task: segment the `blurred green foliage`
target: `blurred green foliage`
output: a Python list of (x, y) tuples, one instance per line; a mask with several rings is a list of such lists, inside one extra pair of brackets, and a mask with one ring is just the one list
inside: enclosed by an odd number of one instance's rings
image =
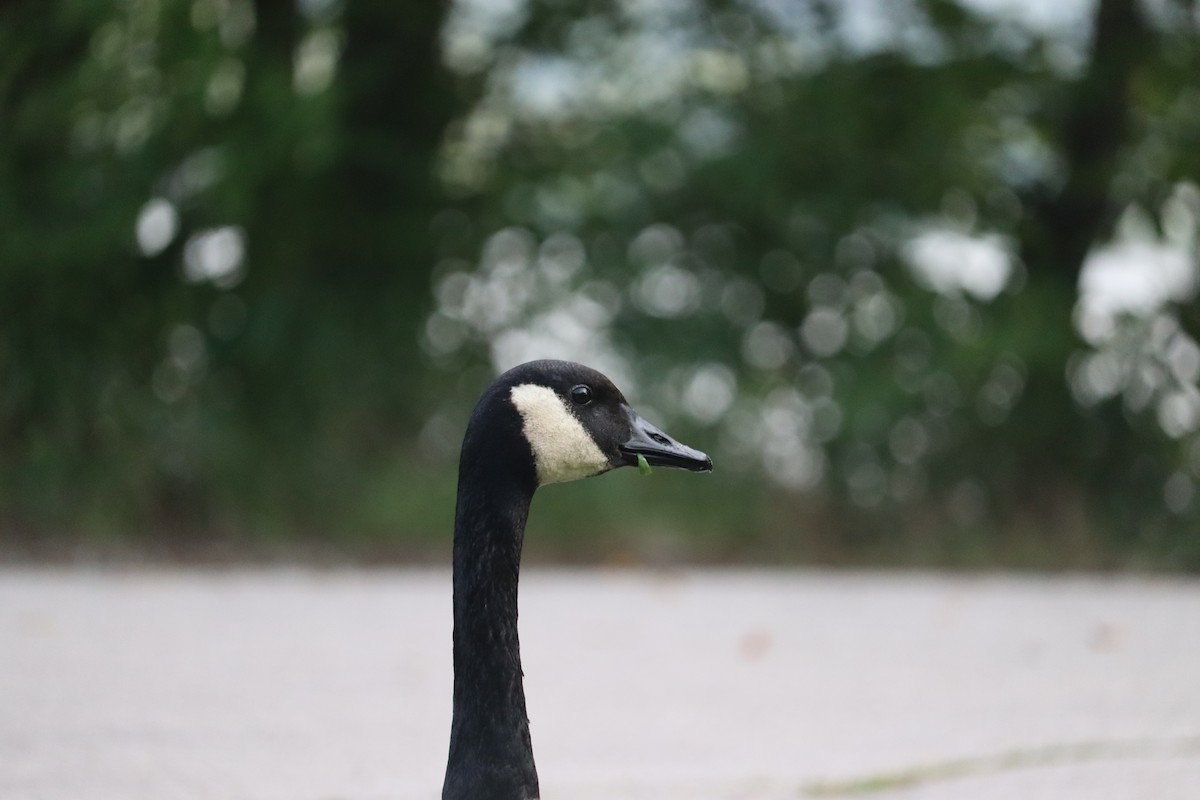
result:
[(1200, 567), (1200, 354), (1195, 303), (1200, 216), (1200, 3), (1100, 0), (1075, 16), (938, 0), (832, 3), (822, 1), (549, 3), (192, 0), (67, 1), (0, 5), (0, 532), (6, 553), (80, 546), (188, 553), (329, 551), (371, 558), (447, 553), (457, 444), (469, 407), (495, 370), (534, 356), (570, 357), (602, 367), (679, 437), (713, 452), (719, 471), (709, 480), (625, 474), (541, 493), (528, 542), (553, 558), (776, 561)]

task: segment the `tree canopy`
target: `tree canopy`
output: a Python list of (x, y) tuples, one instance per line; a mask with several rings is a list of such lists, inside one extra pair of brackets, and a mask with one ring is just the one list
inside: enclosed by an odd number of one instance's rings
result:
[[(652, 414), (715, 450), (717, 488), (673, 486), (713, 554), (843, 559), (1020, 561), (1028, 549), (1053, 563), (1200, 565), (1200, 357), (1195, 300), (1200, 219), (1200, 4), (1101, 0), (1072, 8), (962, 1), (660, 0), (568, 6), (536, 0), (439, 4), (304, 0), (296, 5), (236, 0), (74, 2), (0, 6), (0, 525), (29, 543), (96, 535), (152, 542), (258, 541), (297, 534), (404, 553), (439, 541), (464, 417), (492, 371), (535, 357), (569, 357), (604, 369)], [(572, 490), (559, 501), (596, 509), (573, 542), (613, 527), (608, 496), (646, 497), (625, 485)]]

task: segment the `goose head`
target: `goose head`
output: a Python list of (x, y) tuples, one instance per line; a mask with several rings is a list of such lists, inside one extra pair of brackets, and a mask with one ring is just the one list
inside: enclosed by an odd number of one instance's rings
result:
[(712, 470), (710, 457), (675, 440), (635, 412), (618, 389), (605, 375), (579, 364), (562, 361), (534, 361), (508, 370), (486, 389), (472, 415), (463, 441), (455, 525), (454, 564), (454, 710), (443, 800), (528, 800), (539, 796), (525, 702), (517, 630), (517, 586), (524, 529), (531, 499), (538, 485), (590, 477), (623, 466), (636, 466), (643, 457), (648, 464), (704, 472)]
[(613, 382), (596, 370), (573, 362), (546, 360), (526, 363), (507, 372), (494, 383), (491, 401), (507, 403), (515, 412), (521, 436), (528, 447), (537, 485), (568, 481), (597, 475), (622, 466), (638, 466), (640, 455), (652, 466), (679, 468), (697, 472), (711, 472), (713, 462), (706, 454), (682, 444), (642, 417), (633, 409)]

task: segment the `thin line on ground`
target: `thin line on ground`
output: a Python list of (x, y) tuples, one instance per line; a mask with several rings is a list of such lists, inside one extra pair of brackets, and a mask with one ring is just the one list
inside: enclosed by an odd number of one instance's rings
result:
[(1062, 765), (1168, 756), (1200, 755), (1200, 735), (1165, 739), (1106, 740), (1052, 744), (1037, 747), (1013, 749), (997, 755), (963, 758), (929, 763), (899, 770), (881, 772), (864, 777), (814, 782), (804, 785), (802, 793), (811, 797), (833, 797), (859, 795), (909, 788), (936, 782), (1001, 774), (1014, 771)]

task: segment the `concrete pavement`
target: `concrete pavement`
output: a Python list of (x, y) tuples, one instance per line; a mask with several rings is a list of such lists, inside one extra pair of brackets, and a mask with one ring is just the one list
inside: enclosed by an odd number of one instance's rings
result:
[[(1163, 800), (1200, 798), (1200, 581), (1128, 578), (1049, 578), (770, 571), (525, 571), (521, 592), (521, 627), (529, 709), (544, 798), (588, 799), (870, 797), (878, 800), (1029, 799)], [(56, 570), (0, 568), (0, 797), (9, 800), (191, 800), (432, 800), (439, 795), (450, 715), (450, 601), (448, 571), (168, 570)]]

